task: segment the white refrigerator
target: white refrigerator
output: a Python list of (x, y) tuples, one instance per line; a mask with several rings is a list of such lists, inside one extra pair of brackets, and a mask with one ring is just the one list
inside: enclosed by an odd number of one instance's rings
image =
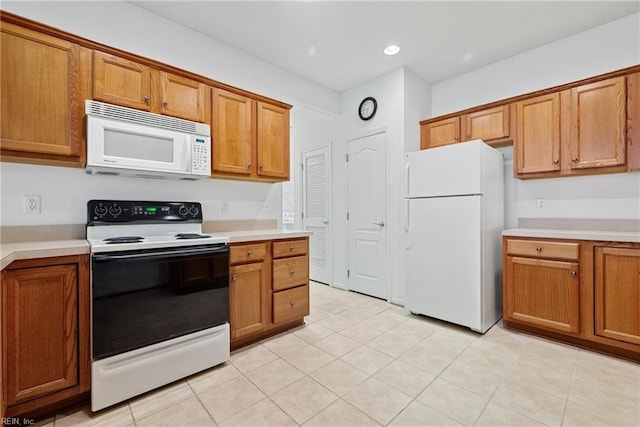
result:
[(502, 317), (501, 234), (504, 224), (503, 154), (480, 140), (475, 140), (406, 154), (406, 210), (405, 229), (406, 235), (405, 306), (409, 311), (468, 327), (483, 334)]

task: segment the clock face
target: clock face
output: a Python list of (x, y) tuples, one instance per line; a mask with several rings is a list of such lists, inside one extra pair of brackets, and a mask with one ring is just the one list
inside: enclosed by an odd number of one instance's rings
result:
[(359, 115), (362, 120), (368, 120), (372, 118), (375, 114), (377, 109), (377, 104), (376, 100), (372, 97), (366, 97), (361, 103), (359, 107)]

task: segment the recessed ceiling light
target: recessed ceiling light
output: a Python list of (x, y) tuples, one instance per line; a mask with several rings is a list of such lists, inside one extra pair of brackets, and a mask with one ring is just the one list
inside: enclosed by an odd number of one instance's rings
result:
[(390, 45), (386, 47), (385, 46), (384, 53), (385, 55), (392, 56), (398, 54), (400, 50), (400, 47), (397, 45)]

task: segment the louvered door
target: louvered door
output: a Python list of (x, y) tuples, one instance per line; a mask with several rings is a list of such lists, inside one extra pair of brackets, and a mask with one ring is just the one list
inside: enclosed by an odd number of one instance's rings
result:
[(328, 146), (318, 149), (302, 153), (303, 174), (303, 221), (304, 229), (314, 233), (310, 238), (309, 257), (310, 279), (315, 281), (330, 284), (330, 240), (329, 175), (330, 152)]

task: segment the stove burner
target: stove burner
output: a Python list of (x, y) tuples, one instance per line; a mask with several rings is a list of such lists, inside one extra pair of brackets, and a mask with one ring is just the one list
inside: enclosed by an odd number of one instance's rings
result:
[(108, 244), (132, 243), (138, 243), (142, 242), (145, 238), (138, 236), (119, 236), (121, 237), (117, 237), (107, 238), (103, 240)]
[(209, 238), (212, 236), (195, 233), (180, 233), (175, 235), (176, 239), (180, 240), (185, 239), (194, 239)]

